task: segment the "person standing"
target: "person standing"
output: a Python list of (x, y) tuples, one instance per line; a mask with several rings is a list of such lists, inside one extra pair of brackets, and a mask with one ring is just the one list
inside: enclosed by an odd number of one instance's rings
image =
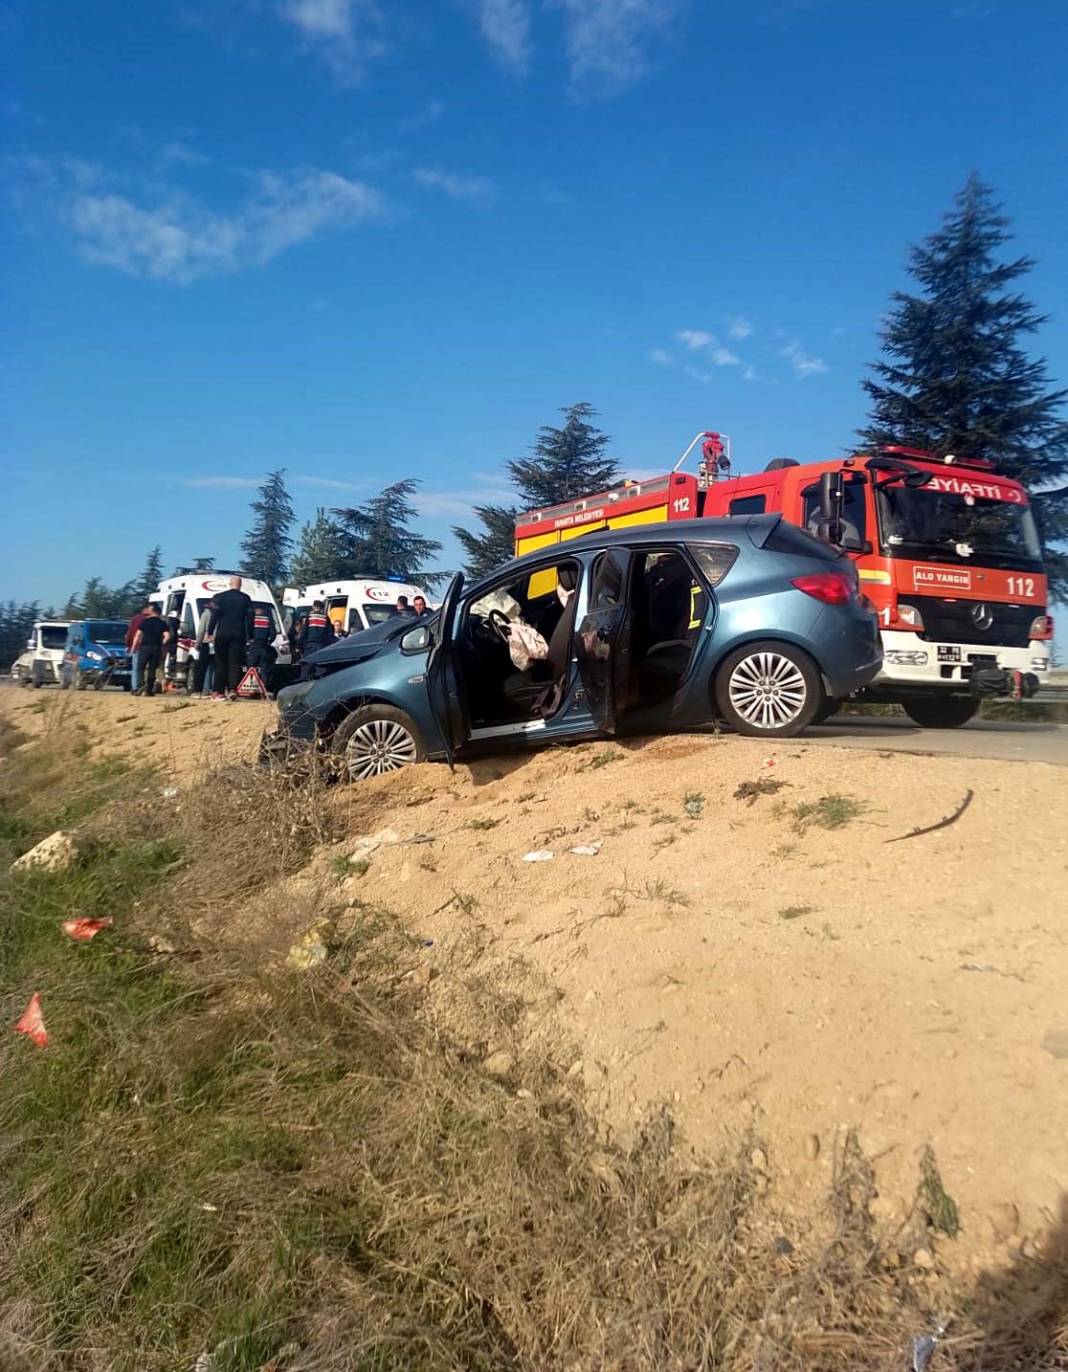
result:
[(409, 617), (415, 613), (410, 606), (407, 595), (402, 594), (397, 597), (393, 612), (394, 616), (402, 616)]
[(151, 604), (146, 607), (145, 617), (135, 633), (133, 646), (138, 665), (141, 688), (146, 696), (152, 696), (156, 693), (157, 677), (163, 651), (170, 638), (170, 632), (156, 605)]
[(240, 576), (235, 575), (229, 578), (228, 589), (217, 596), (209, 625), (208, 641), (214, 645), (214, 696), (232, 700), (242, 675), (247, 643), (252, 638), (253, 620), (253, 608), (251, 598), (241, 589), (242, 581)]
[(217, 605), (213, 598), (203, 609), (198, 619), (195, 646), (196, 657), (193, 664), (191, 690), (193, 694), (204, 696), (210, 691), (214, 674), (213, 670), (212, 647), (208, 637), (212, 614)]
[(134, 647), (135, 638), (150, 608), (150, 604), (146, 602), (132, 617), (129, 622), (125, 638), (125, 647), (131, 659), (131, 689), (134, 694), (139, 693), (141, 687), (140, 674), (137, 654)]
[(248, 665), (256, 670), (267, 692), (270, 670), (278, 656), (273, 644), (275, 633), (273, 620), (270, 610), (264, 605), (255, 605), (253, 616), (253, 630), (248, 652)]
[(425, 597), (420, 594), (416, 594), (413, 598), (412, 604), (414, 612), (418, 618), (424, 615), (428, 612), (428, 606)]
[(326, 610), (325, 601), (315, 600), (312, 605), (301, 629), (299, 639), (301, 662), (300, 680), (307, 680), (310, 669), (306, 664), (306, 660), (319, 649), (327, 646), (335, 640), (334, 630)]

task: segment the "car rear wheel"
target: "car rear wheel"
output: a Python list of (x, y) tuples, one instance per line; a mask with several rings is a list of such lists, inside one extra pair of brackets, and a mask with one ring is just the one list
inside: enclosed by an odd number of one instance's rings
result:
[(918, 725), (925, 728), (957, 728), (969, 722), (979, 710), (980, 702), (977, 698), (959, 695), (932, 696), (902, 700), (902, 707), (909, 718)]
[(350, 780), (356, 781), (398, 770), (424, 760), (426, 755), (425, 745), (413, 720), (403, 712), (387, 705), (367, 705), (354, 710), (334, 732), (331, 748)]
[(762, 737), (785, 737), (795, 735), (812, 723), (826, 700), (819, 671), (807, 653), (790, 645), (773, 641), (764, 641), (746, 645), (728, 656), (719, 671), (716, 683), (717, 704), (725, 720), (740, 734)]

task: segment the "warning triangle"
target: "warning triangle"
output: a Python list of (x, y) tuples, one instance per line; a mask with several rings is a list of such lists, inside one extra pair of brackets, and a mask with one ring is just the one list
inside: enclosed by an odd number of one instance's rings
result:
[(267, 698), (267, 692), (263, 681), (256, 667), (250, 667), (245, 673), (236, 689), (236, 694), (243, 698)]

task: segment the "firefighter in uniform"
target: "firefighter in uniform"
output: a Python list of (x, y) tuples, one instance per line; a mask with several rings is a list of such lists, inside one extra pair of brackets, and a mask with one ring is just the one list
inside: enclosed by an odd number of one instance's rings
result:
[(267, 607), (254, 606), (252, 637), (248, 647), (248, 665), (257, 670), (266, 690), (268, 686), (269, 673), (278, 657), (272, 641), (275, 635), (273, 620)]
[(301, 669), (301, 680), (307, 680), (311, 670), (306, 664), (306, 659), (319, 649), (335, 641), (334, 631), (323, 601), (315, 601), (312, 605), (301, 631), (300, 637)]

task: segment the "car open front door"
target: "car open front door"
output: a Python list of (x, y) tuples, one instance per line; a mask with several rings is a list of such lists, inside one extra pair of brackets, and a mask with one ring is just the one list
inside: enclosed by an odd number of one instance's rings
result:
[(600, 555), (594, 566), (590, 582), (586, 613), (577, 628), (575, 648), (580, 675), (585, 689), (589, 711), (596, 726), (608, 733), (615, 732), (617, 711), (626, 700), (626, 689), (630, 666), (628, 600), (631, 554), (626, 548), (609, 548)]
[(464, 576), (459, 572), (449, 585), (432, 631), (434, 637), (427, 666), (427, 684), (431, 708), (437, 721), (450, 767), (453, 763), (455, 751), (466, 741), (469, 731), (467, 712), (463, 697), (455, 634), (459, 600), (464, 584)]

